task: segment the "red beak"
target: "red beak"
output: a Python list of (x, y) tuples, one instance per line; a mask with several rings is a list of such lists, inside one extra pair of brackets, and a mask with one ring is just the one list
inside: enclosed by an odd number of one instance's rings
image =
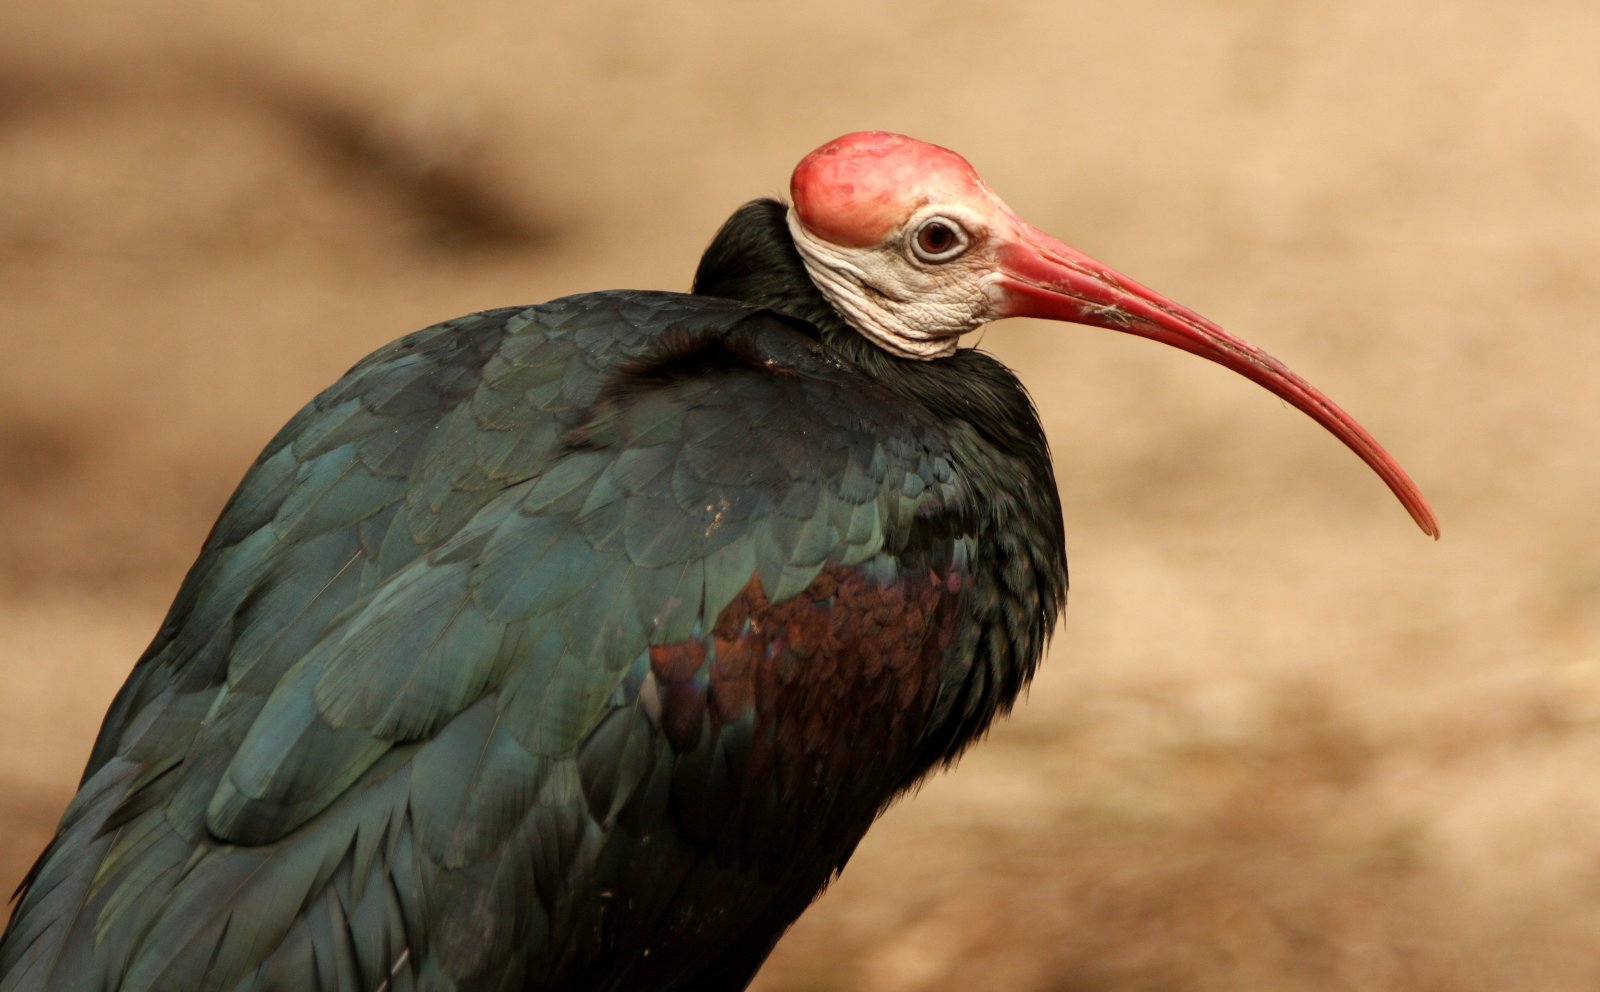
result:
[(1001, 315), (1037, 317), (1097, 326), (1150, 338), (1216, 362), (1258, 383), (1310, 416), (1355, 452), (1386, 483), (1425, 534), (1438, 538), (1439, 526), (1423, 495), (1402, 468), (1365, 429), (1330, 399), (1271, 356), (1223, 330), (1219, 326), (1018, 220), (1016, 237), (1001, 248)]

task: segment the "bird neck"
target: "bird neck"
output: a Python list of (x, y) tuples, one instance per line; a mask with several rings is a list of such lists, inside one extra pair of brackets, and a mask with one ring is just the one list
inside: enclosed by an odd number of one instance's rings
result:
[(947, 357), (929, 360), (902, 358), (882, 350), (849, 324), (815, 285), (791, 237), (784, 204), (769, 198), (747, 203), (732, 215), (708, 246), (695, 275), (692, 292), (760, 305), (796, 318), (815, 329), (820, 341), (872, 378), (916, 403), (947, 427), (972, 434), (975, 447), (988, 448), (991, 457), (979, 460), (1016, 464), (972, 465), (983, 475), (990, 467), (1008, 478), (983, 479), (1007, 489), (1023, 488), (1038, 506), (1039, 525), (1058, 546), (1061, 542), (1060, 506), (1046, 438), (1028, 393), (1010, 370), (990, 356), (967, 348)]
[(883, 351), (855, 329), (834, 309), (812, 280), (788, 230), (784, 205), (766, 198), (744, 205), (728, 220), (707, 249), (695, 276), (694, 292), (752, 303), (795, 317), (811, 327), (821, 342), (862, 372), (927, 412), (945, 431), (952, 457), (969, 495), (964, 509), (979, 545), (987, 615), (976, 620), (1000, 635), (978, 650), (987, 690), (975, 720), (951, 743), (948, 758), (997, 711), (1003, 711), (1031, 677), (1066, 596), (1067, 574), (1061, 506), (1045, 435), (1027, 391), (1003, 363), (971, 348), (934, 360), (905, 359)]
[(737, 300), (772, 309), (801, 320), (817, 329), (827, 344), (849, 335), (860, 339), (815, 286), (789, 234), (784, 204), (772, 199), (759, 199), (743, 205), (725, 222), (703, 254), (692, 285), (694, 294)]

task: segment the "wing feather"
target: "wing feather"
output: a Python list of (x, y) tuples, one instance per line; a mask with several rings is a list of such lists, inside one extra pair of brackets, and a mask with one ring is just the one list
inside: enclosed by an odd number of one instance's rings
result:
[[(665, 294), (594, 294), (527, 310), (475, 314), (407, 337), (363, 361), (280, 432), (231, 500), (158, 635), (109, 714), (81, 793), (33, 878), (0, 951), (0, 989), (89, 987), (231, 989), (314, 981), (323, 989), (429, 986), (495, 990), (552, 981), (622, 988), (639, 966), (673, 972), (672, 934), (691, 949), (712, 916), (755, 919), (792, 899), (779, 883), (798, 843), (832, 851), (819, 870), (832, 872), (895, 782), (854, 781), (837, 796), (818, 790), (818, 762), (834, 707), (867, 748), (913, 748), (951, 640), (966, 538), (953, 527), (913, 565), (894, 556), (922, 521), (962, 501), (939, 431), (831, 358), (787, 318), (729, 303)], [(656, 933), (666, 942), (651, 965), (619, 964), (614, 951)]]

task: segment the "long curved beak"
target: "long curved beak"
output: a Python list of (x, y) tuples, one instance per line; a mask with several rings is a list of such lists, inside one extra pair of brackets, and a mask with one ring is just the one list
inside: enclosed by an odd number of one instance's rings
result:
[(1304, 412), (1341, 440), (1382, 478), (1424, 533), (1438, 539), (1438, 521), (1417, 486), (1386, 450), (1343, 409), (1275, 358), (1223, 330), (1219, 326), (1018, 220), (1018, 232), (1000, 248), (999, 315), (1037, 317), (1102, 327), (1153, 339), (1218, 363), (1254, 381)]

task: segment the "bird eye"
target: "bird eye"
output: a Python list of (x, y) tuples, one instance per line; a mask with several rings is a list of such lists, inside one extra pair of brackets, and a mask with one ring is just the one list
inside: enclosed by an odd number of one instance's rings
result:
[(969, 241), (966, 233), (957, 223), (941, 217), (934, 217), (923, 222), (915, 231), (911, 239), (911, 246), (915, 255), (924, 262), (937, 263), (946, 262), (959, 256), (967, 249)]

